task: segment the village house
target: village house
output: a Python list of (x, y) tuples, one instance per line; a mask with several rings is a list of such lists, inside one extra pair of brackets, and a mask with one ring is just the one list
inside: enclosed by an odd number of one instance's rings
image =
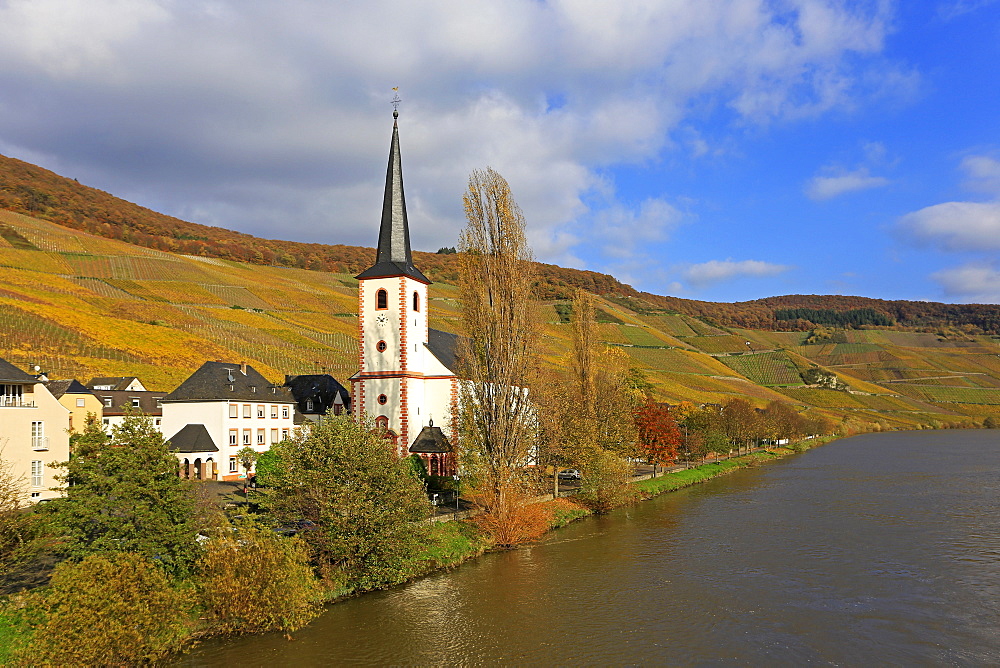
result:
[(162, 398), (162, 431), (179, 459), (182, 477), (198, 480), (237, 480), (243, 477), (237, 452), (247, 446), (261, 453), (293, 434), (296, 400), (289, 388), (272, 383), (248, 364), (215, 362), (206, 362), (178, 387)]
[(284, 386), (289, 388), (297, 404), (295, 421), (297, 425), (318, 422), (323, 416), (350, 413), (350, 392), (330, 374), (306, 374), (304, 375), (286, 375)]
[(449, 439), (453, 421), (458, 414), (459, 386), (455, 362), (456, 335), (429, 329), (427, 288), (431, 282), (413, 265), (404, 193), (397, 120), (399, 112), (395, 112), (389, 155), (377, 251), (375, 263), (357, 276), (359, 308), (359, 370), (351, 379), (351, 407), (356, 418), (370, 417), (395, 445), (400, 455), (417, 454), (424, 458), (428, 471), (435, 475), (449, 475), (454, 472), (455, 462), (452, 444)]
[(137, 377), (103, 377), (93, 378), (87, 385), (101, 403), (102, 415), (102, 424), (107, 432), (112, 427), (120, 425), (128, 415), (140, 413), (151, 418), (155, 427), (161, 430), (162, 414), (162, 407), (160, 402), (167, 392), (147, 390)]
[(12, 473), (23, 481), (26, 501), (34, 502), (59, 497), (59, 492), (50, 488), (60, 486), (53, 476), (59, 472), (54, 464), (69, 460), (69, 428), (70, 410), (59, 402), (46, 387), (46, 383), (19, 369), (5, 360), (0, 358), (0, 458), (10, 466)]
[(69, 380), (51, 380), (46, 382), (46, 386), (49, 391), (59, 402), (63, 406), (69, 410), (69, 428), (71, 432), (82, 432), (86, 423), (87, 414), (93, 414), (100, 424), (103, 417), (103, 403), (90, 389), (75, 379)]

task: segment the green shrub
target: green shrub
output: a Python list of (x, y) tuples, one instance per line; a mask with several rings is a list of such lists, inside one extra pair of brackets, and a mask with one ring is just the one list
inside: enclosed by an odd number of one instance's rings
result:
[(161, 568), (140, 555), (127, 553), (109, 553), (89, 556), (78, 563), (64, 562), (57, 567), (49, 587), (35, 591), (24, 597), (26, 604), (25, 616), (33, 628), (33, 636), (29, 646), (15, 655), (15, 662), (35, 666), (107, 666), (132, 665), (155, 662), (180, 649), (190, 633), (191, 594), (174, 587)]
[(281, 524), (309, 526), (301, 535), (309, 546), (312, 563), (330, 588), (345, 591), (360, 591), (378, 588), (406, 580), (407, 563), (418, 548), (416, 521), (427, 518), (430, 508), (423, 487), (409, 463), (398, 459), (378, 434), (347, 416), (325, 419), (307, 433), (271, 446), (278, 457), (275, 474), (260, 502)]
[(575, 500), (585, 505), (596, 513), (603, 513), (636, 500), (637, 496), (635, 488), (630, 484), (632, 478), (633, 468), (631, 464), (616, 454), (603, 450), (597, 450), (584, 463), (580, 492), (575, 496)]
[(69, 559), (78, 560), (95, 553), (135, 552), (154, 560), (171, 574), (185, 576), (198, 556), (195, 522), (195, 500), (185, 482), (178, 478), (178, 461), (148, 416), (130, 415), (107, 436), (91, 414), (84, 431), (76, 441), (74, 451), (62, 478), (68, 485), (65, 497), (47, 504), (39, 511), (51, 517), (54, 527), (66, 538), (65, 551)]
[(197, 564), (199, 593), (211, 634), (259, 633), (270, 631), (292, 632), (308, 624), (319, 612), (319, 585), (308, 562), (308, 549), (300, 537), (287, 538), (247, 520), (205, 542), (203, 555)]

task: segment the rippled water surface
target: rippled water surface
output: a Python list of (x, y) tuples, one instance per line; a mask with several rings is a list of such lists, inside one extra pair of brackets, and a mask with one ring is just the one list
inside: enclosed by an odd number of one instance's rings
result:
[(291, 643), (276, 635), (206, 643), (184, 659), (184, 666), (260, 666), (501, 664), (864, 665), (998, 665), (1000, 657), (1000, 430), (890, 433), (849, 438), (779, 462), (744, 471), (559, 530), (538, 546), (484, 557), (454, 571), (431, 576), (409, 585), (336, 604)]

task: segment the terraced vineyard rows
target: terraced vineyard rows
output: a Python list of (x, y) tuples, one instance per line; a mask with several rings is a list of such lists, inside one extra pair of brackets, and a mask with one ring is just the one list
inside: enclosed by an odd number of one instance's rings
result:
[(1000, 405), (1000, 389), (995, 389), (941, 386), (916, 384), (898, 384), (894, 386), (901, 394), (930, 402)]
[(740, 374), (759, 384), (767, 386), (790, 385), (799, 385), (803, 383), (799, 370), (783, 351), (740, 355), (717, 358), (722, 362)]
[[(222, 259), (171, 255), (61, 228), (46, 222), (0, 211), (6, 236), (0, 235), (0, 355), (25, 369), (36, 363), (55, 377), (87, 378), (98, 375), (140, 375), (150, 388), (170, 390), (206, 359), (246, 360), (275, 381), (287, 373), (330, 371), (343, 382), (357, 370), (356, 281), (353, 276), (270, 266), (248, 266)], [(792, 401), (799, 410), (819, 411), (837, 419), (850, 414), (858, 419), (912, 425), (1000, 414), (1000, 339), (948, 340), (931, 333), (868, 330), (834, 331), (832, 340), (818, 345), (801, 345), (808, 333), (723, 329), (692, 316), (627, 308), (627, 298), (597, 302), (607, 322), (597, 325), (599, 339), (618, 346), (649, 379), (661, 400), (722, 403), (731, 396), (745, 396), (759, 407), (772, 400)], [(540, 353), (548, 364), (565, 365), (573, 332), (553, 303), (538, 303), (535, 309), (542, 335)], [(429, 316), (433, 327), (455, 332), (460, 330), (459, 290), (440, 281), (430, 286)], [(814, 364), (833, 370), (859, 394), (801, 386), (800, 372)]]
[(671, 345), (666, 341), (655, 333), (643, 327), (632, 326), (628, 325), (618, 325), (620, 334), (631, 344), (641, 346), (666, 346)]

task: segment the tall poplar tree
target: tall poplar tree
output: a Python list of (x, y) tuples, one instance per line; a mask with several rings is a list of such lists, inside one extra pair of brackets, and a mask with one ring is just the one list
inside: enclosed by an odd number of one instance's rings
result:
[(464, 331), (466, 335), (460, 355), (463, 379), (461, 429), (464, 466), (475, 473), (477, 498), (489, 513), (516, 516), (524, 486), (523, 470), (533, 455), (536, 439), (536, 417), (527, 390), (536, 367), (537, 333), (532, 314), (533, 261), (525, 234), (525, 221), (505, 179), (491, 168), (473, 171), (463, 198), (468, 223), (459, 240)]

